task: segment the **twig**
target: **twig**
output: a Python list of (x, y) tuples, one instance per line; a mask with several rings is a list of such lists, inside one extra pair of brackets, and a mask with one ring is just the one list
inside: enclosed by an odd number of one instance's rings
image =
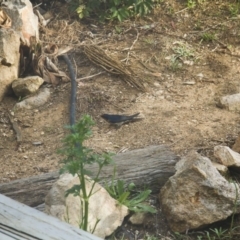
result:
[(137, 29), (135, 29), (137, 32), (137, 36), (135, 40), (133, 42), (130, 48), (129, 49), (126, 59), (126, 64), (128, 64), (130, 53), (130, 52), (133, 48), (137, 41), (139, 37), (139, 33)]
[(40, 6), (41, 5), (43, 4), (41, 3), (40, 3), (36, 5), (32, 8), (34, 9)]
[(184, 11), (188, 9), (189, 8), (185, 8), (183, 9), (178, 11), (173, 14), (177, 14)]
[(211, 27), (209, 27), (201, 31), (195, 31), (187, 32), (190, 34), (203, 33), (208, 31), (212, 29), (215, 29), (217, 26), (222, 25), (228, 22), (232, 21), (232, 19), (231, 19), (229, 20), (228, 20), (222, 23), (219, 23)]
[(166, 146), (170, 147), (174, 145), (183, 139), (184, 138), (181, 138), (172, 143)]
[(103, 72), (99, 72), (99, 73), (92, 75), (81, 78), (76, 79), (76, 81), (80, 81), (93, 78), (101, 74), (103, 74)]

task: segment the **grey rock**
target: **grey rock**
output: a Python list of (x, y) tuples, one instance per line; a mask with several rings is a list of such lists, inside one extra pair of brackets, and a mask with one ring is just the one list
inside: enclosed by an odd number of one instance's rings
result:
[(21, 109), (23, 108), (28, 109), (32, 109), (43, 105), (47, 102), (50, 97), (50, 90), (47, 88), (42, 88), (36, 95), (25, 99), (22, 101), (18, 103), (16, 103), (14, 108), (17, 110), (17, 109)]
[[(173, 231), (182, 232), (193, 229), (199, 228), (218, 221), (223, 220), (233, 214), (234, 206), (236, 198), (240, 194), (238, 184), (228, 182), (216, 169), (208, 158), (202, 156), (195, 152), (191, 152), (183, 159), (177, 163), (176, 167), (177, 171), (175, 175), (170, 178), (161, 190), (159, 197), (162, 204), (162, 208), (170, 227)], [(237, 206), (237, 212), (240, 212), (240, 208)]]

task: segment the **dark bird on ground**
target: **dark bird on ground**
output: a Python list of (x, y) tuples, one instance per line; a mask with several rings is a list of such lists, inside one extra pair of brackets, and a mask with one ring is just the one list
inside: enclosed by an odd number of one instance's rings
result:
[(118, 125), (126, 123), (131, 121), (138, 120), (134, 118), (136, 117), (141, 113), (137, 113), (129, 116), (125, 115), (117, 115), (107, 114), (103, 114), (100, 116), (108, 122), (112, 124), (116, 124)]

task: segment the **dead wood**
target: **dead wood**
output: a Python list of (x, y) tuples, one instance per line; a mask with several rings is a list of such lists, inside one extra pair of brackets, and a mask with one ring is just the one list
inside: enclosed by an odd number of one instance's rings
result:
[(84, 47), (84, 52), (90, 61), (106, 70), (106, 71), (116, 75), (120, 75), (125, 82), (130, 85), (141, 91), (146, 91), (141, 79), (136, 75), (130, 67), (124, 66), (123, 66), (121, 62), (115, 59), (114, 59), (108, 55), (99, 47), (95, 45), (87, 45), (85, 46)]
[[(116, 167), (116, 174), (115, 179), (122, 179), (127, 183), (134, 182), (139, 187), (149, 187), (154, 193), (158, 192), (168, 179), (171, 176), (175, 173), (175, 165), (179, 158), (163, 144), (158, 146), (150, 146), (143, 149), (139, 149), (119, 154), (113, 157)], [(13, 181), (8, 183), (0, 184), (0, 193), (27, 205), (35, 207), (43, 203), (46, 195), (53, 183), (57, 180), (59, 176), (58, 172), (52, 172), (41, 175)], [(100, 183), (110, 182), (113, 176), (113, 165), (109, 165), (103, 169), (100, 175), (101, 181)], [(95, 175), (98, 169), (96, 165), (91, 165), (88, 169)]]

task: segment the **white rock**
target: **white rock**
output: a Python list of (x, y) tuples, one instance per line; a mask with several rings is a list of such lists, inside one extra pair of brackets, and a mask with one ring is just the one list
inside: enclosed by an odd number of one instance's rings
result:
[(220, 98), (219, 102), (219, 106), (227, 109), (231, 111), (240, 111), (240, 93), (236, 94), (230, 95), (228, 95), (221, 98)]
[(214, 149), (214, 155), (220, 162), (222, 164), (225, 166), (230, 167), (228, 166), (240, 167), (240, 154), (230, 149), (229, 147), (225, 146), (215, 146)]
[[(93, 192), (95, 193), (90, 197), (89, 204), (89, 230), (93, 229), (97, 219), (100, 220), (95, 230), (94, 235), (104, 238), (112, 233), (117, 227), (121, 225), (124, 218), (128, 214), (128, 210), (125, 206), (118, 204), (116, 200), (110, 197), (107, 191), (103, 188), (97, 183), (95, 186)], [(80, 184), (78, 178), (73, 176), (69, 174), (65, 174), (60, 176), (60, 178), (53, 186), (46, 198), (45, 204), (46, 204), (45, 212), (62, 220), (68, 222), (73, 225), (78, 227), (81, 222), (81, 202), (78, 196), (69, 195), (66, 199), (64, 196), (66, 191), (74, 185)], [(92, 185), (92, 181), (86, 181), (87, 189), (87, 193), (89, 190)]]
[(196, 77), (199, 77), (201, 79), (205, 76), (201, 73), (200, 73), (196, 75), (198, 76)]
[(19, 61), (20, 54), (19, 53), (20, 43), (20, 39), (18, 34), (11, 29), (2, 29), (4, 28), (0, 29), (0, 101), (1, 101), (11, 84), (13, 80), (17, 79), (18, 75)]
[(32, 3), (28, 0), (22, 0), (20, 1), (4, 1), (3, 6), (3, 10), (8, 14), (12, 21), (12, 29), (16, 31), (21, 37), (25, 44), (29, 46), (30, 40), (31, 37), (35, 37), (37, 41), (39, 38), (38, 24), (38, 20), (37, 16), (33, 13)]
[(228, 168), (225, 166), (221, 164), (214, 162), (212, 162), (213, 166), (224, 176), (228, 173)]

